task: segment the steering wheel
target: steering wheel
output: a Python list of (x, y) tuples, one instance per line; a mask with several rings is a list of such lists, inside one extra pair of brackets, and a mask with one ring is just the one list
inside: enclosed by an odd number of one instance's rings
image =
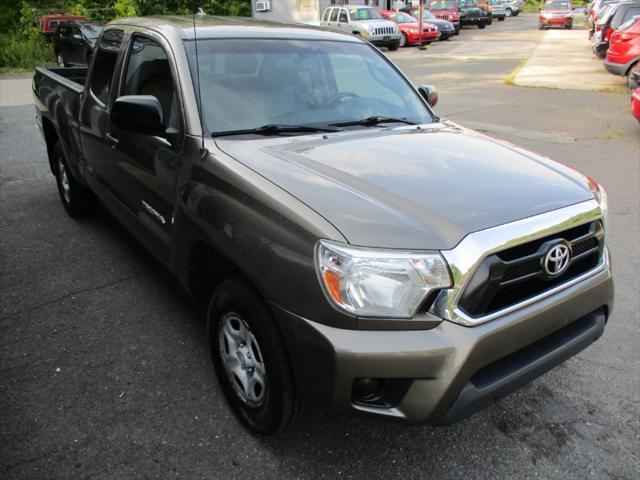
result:
[(332, 107), (340, 103), (342, 103), (348, 100), (357, 98), (360, 96), (355, 93), (347, 91), (343, 92), (340, 92), (334, 95), (327, 101), (326, 106)]

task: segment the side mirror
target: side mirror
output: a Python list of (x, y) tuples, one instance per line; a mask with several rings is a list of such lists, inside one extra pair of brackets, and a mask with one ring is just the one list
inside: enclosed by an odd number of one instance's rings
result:
[(438, 103), (438, 93), (435, 87), (431, 85), (422, 85), (418, 87), (418, 90), (421, 95), (430, 106), (433, 107)]
[(111, 124), (122, 130), (127, 130), (131, 133), (136, 133), (145, 135), (160, 136), (165, 134), (165, 124), (162, 107), (156, 97), (148, 95), (130, 95), (117, 98), (111, 110), (110, 117)]

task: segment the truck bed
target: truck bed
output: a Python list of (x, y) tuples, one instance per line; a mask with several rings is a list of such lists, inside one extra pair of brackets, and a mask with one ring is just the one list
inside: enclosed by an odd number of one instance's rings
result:
[(47, 77), (52, 80), (80, 93), (84, 90), (84, 86), (88, 72), (88, 67), (66, 68), (50, 68), (38, 67), (36, 70), (36, 77), (41, 76)]

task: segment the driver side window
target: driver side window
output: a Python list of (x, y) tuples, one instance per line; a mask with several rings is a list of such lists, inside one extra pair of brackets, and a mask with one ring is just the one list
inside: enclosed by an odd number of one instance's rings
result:
[(156, 97), (161, 105), (168, 132), (178, 133), (181, 129), (181, 120), (177, 96), (172, 78), (172, 74), (168, 58), (163, 48), (155, 41), (145, 36), (137, 35), (132, 38), (124, 84), (120, 95), (150, 95)]

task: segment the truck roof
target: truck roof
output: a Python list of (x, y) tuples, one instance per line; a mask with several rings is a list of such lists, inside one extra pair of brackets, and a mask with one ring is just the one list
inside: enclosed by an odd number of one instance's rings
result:
[[(196, 27), (198, 39), (217, 38), (273, 38), (346, 41), (358, 42), (359, 40), (348, 34), (315, 26), (292, 22), (273, 21), (244, 17), (212, 16), (206, 15), (204, 16), (196, 16)], [(166, 33), (170, 31), (178, 34), (181, 38), (189, 40), (194, 38), (193, 25), (193, 17), (189, 15), (179, 16), (156, 16), (123, 18), (110, 21), (106, 28), (118, 26), (141, 27)]]

